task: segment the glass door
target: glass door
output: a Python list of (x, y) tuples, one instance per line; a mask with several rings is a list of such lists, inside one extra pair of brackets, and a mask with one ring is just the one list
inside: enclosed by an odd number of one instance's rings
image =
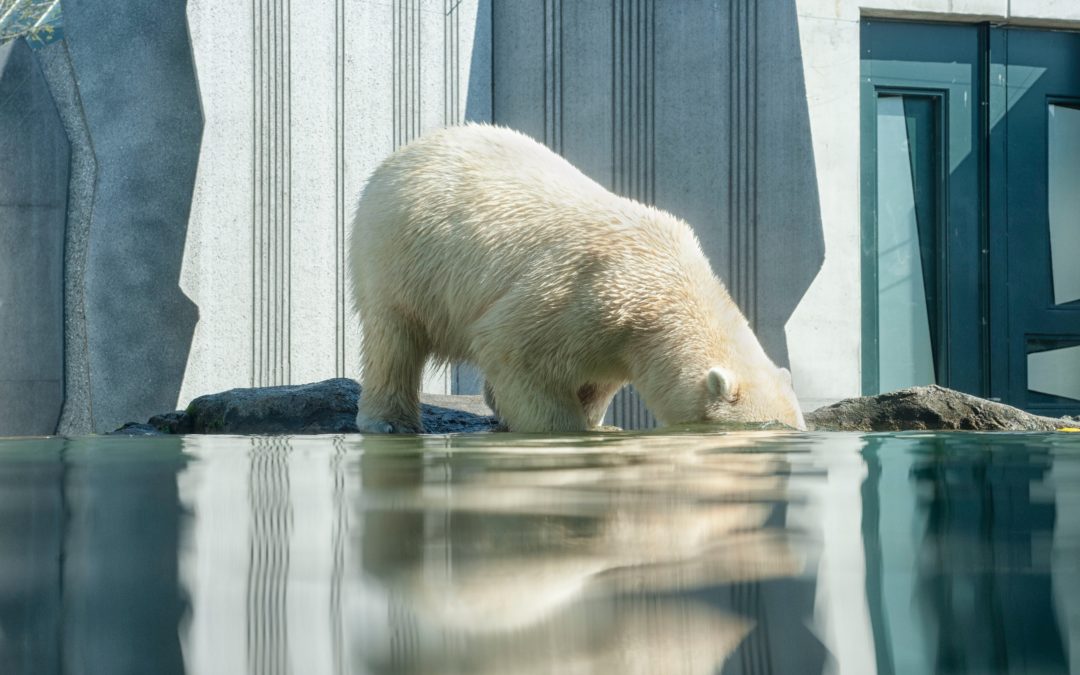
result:
[(985, 30), (971, 25), (921, 24), (868, 20), (862, 24), (862, 92), (863, 390), (869, 394), (934, 383), (981, 395), (986, 389), (982, 288), (980, 281), (983, 214), (979, 200), (985, 152), (979, 140), (982, 127), (980, 102), (985, 86), (979, 55)]
[(992, 54), (997, 84), (1005, 83), (991, 109), (1005, 120), (992, 130), (993, 172), (1000, 178), (993, 191), (1006, 199), (994, 209), (994, 228), (1008, 235), (1003, 265), (997, 267), (998, 277), (1007, 281), (1001, 300), (1008, 321), (994, 323), (1008, 351), (1008, 368), (996, 379), (995, 393), (1012, 404), (1046, 415), (1080, 414), (1080, 34), (1009, 28), (994, 39)]

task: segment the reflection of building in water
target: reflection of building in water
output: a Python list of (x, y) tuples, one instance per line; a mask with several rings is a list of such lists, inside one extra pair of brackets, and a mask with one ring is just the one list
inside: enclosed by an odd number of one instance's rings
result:
[(131, 438), (95, 437), (82, 439), (31, 439), (5, 442), (0, 473), (0, 673), (181, 673), (183, 664), (177, 629), (187, 606), (179, 587), (176, 548), (183, 515), (177, 504), (176, 477), (186, 463), (179, 438), (158, 440), (152, 458), (140, 457)]
[(271, 673), (300, 672), (325, 673), (350, 672), (342, 657), (346, 640), (341, 621), (342, 584), (345, 577), (344, 541), (347, 536), (344, 452), (339, 439), (252, 438), (249, 452), (240, 452), (214, 438), (187, 437), (185, 447), (196, 460), (179, 480), (181, 501), (193, 516), (181, 549), (182, 578), (192, 601), (190, 620), (180, 629), (188, 672)]
[[(1058, 528), (1053, 482), (1049, 480), (1052, 457), (1003, 438), (981, 437), (981, 445), (972, 446), (972, 437), (965, 437), (963, 449), (953, 439), (940, 439), (930, 448), (926, 439), (871, 439), (865, 453), (869, 470), (864, 488), (867, 583), (878, 660), (883, 672), (1016, 672), (1069, 673), (1061, 635), (1071, 627), (1065, 615), (1076, 610), (1059, 587), (1077, 576), (1076, 523), (1068, 536)], [(1071, 556), (1072, 570), (1064, 563)]]
[(254, 440), (248, 483), (250, 526), (248, 534), (248, 572), (246, 582), (245, 625), (247, 629), (245, 639), (248, 673), (275, 675), (290, 672), (288, 604), (290, 553), (293, 525), (293, 513), (290, 487), (289, 454), (289, 441), (281, 436)]
[(506, 449), (496, 435), (476, 439), (312, 439), (209, 438), (34, 440), (6, 446), (0, 484), (0, 672), (352, 673), (373, 672), (820, 673), (829, 648), (830, 672), (862, 674), (905, 672), (1080, 672), (1080, 456), (1059, 437), (966, 436), (938, 437), (784, 436), (768, 440), (773, 454), (754, 450), (755, 436), (609, 437), (555, 446), (530, 440)]
[(1080, 673), (1080, 454), (1076, 453), (1075, 444), (1070, 448), (1060, 437), (1050, 440), (1053, 465), (1047, 477), (1047, 482), (1053, 486), (1056, 504), (1056, 517), (1053, 537), (1051, 570), (1057, 622), (1064, 639), (1069, 660), (1068, 673)]
[(27, 439), (18, 441), (19, 447), (9, 440), (5, 453), (8, 458), (25, 454), (28, 461), (8, 461), (0, 475), (0, 583), (0, 673), (24, 672), (31, 663), (42, 673), (59, 673), (62, 653), (58, 628), (62, 625), (62, 585), (56, 582), (62, 578), (65, 496), (65, 467), (60, 461), (64, 444), (63, 440)]
[(784, 524), (789, 464), (779, 455), (722, 452), (731, 440), (645, 439), (560, 453), (545, 447), (507, 452), (488, 441), (477, 448), (431, 445), (423, 451), (398, 439), (365, 440), (360, 452), (345, 454), (346, 440), (308, 439), (254, 439), (249, 453), (214, 451), (205, 439), (189, 438), (187, 448), (196, 460), (180, 479), (180, 494), (194, 524), (184, 537), (182, 575), (192, 600), (190, 620), (181, 630), (188, 670), (242, 672), (668, 672), (713, 673), (727, 660), (726, 673), (785, 672), (786, 658), (805, 672), (821, 672), (825, 653), (809, 630), (815, 581), (804, 574), (804, 560), (792, 550)]

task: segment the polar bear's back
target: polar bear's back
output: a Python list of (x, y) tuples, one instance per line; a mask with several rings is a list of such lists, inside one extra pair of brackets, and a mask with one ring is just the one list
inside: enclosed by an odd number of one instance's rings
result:
[[(367, 184), (357, 210), (351, 252), (357, 306), (361, 314), (389, 306), (409, 312), (425, 323), (435, 351), (447, 359), (469, 358), (470, 328), (518, 285), (536, 295), (532, 302), (589, 302), (581, 293), (584, 286), (594, 291), (612, 280), (603, 279), (608, 261), (619, 259), (619, 284), (635, 277), (627, 265), (641, 264), (646, 270), (686, 268), (649, 258), (677, 256), (712, 277), (694, 237), (678, 219), (610, 193), (546, 147), (516, 131), (485, 125), (469, 125), (436, 131), (399, 150), (380, 165)], [(541, 316), (541, 307), (532, 306), (532, 316)]]

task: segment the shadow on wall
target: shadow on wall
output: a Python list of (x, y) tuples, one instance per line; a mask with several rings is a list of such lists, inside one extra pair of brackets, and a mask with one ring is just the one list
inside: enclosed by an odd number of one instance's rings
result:
[(65, 39), (98, 171), (92, 206), (85, 274), (86, 357), (90, 375), (88, 392), (92, 431), (107, 431), (128, 420), (142, 418), (176, 406), (199, 309), (179, 289), (179, 278), (203, 125), (185, 12), (186, 0), (119, 0), (103, 12), (100, 3), (87, 0), (64, 0)]
[[(474, 38), (468, 69), (468, 81), (465, 104), (464, 122), (492, 122), (492, 49), (493, 45), (492, 24), (492, 0), (478, 0), (476, 17), (473, 34)], [(479, 394), (483, 392), (484, 376), (476, 367), (470, 364), (461, 363), (453, 366), (452, 373), (451, 394)]]
[(50, 434), (55, 432), (63, 397), (63, 270), (66, 190), (70, 152), (68, 142), (45, 78), (32, 51), (23, 38), (0, 46), (0, 318), (0, 436)]
[(734, 0), (726, 4), (703, 0), (667, 3), (650, 0), (612, 0), (606, 3), (574, 3), (564, 0), (530, 3), (513, 0), (493, 0), (493, 119), (497, 123), (519, 129), (546, 143), (602, 184), (619, 193), (665, 208), (691, 223), (713, 265), (756, 330), (766, 350), (779, 365), (789, 365), (784, 327), (823, 263), (824, 245), (795, 0)]

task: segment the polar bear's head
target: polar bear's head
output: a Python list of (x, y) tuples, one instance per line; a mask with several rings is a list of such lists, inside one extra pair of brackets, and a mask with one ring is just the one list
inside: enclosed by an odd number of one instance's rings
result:
[(687, 364), (681, 368), (674, 368), (668, 377), (643, 375), (634, 381), (650, 410), (665, 425), (707, 422), (725, 424), (750, 424), (777, 421), (799, 430), (806, 430), (806, 425), (792, 385), (791, 374), (785, 369), (776, 367), (762, 352), (759, 359), (726, 359), (725, 365)]
[(728, 313), (716, 321), (676, 321), (672, 332), (649, 351), (654, 358), (641, 360), (632, 377), (648, 408), (665, 425), (706, 422), (738, 425), (776, 421), (800, 430), (806, 430), (805, 421), (792, 385), (792, 376), (788, 370), (776, 366), (732, 303), (727, 305)]
[(792, 386), (791, 374), (787, 369), (775, 367), (770, 361), (753, 367), (737, 370), (722, 366), (713, 366), (704, 374), (702, 409), (702, 419), (712, 422), (741, 423), (777, 421), (800, 430), (806, 430), (805, 421)]

